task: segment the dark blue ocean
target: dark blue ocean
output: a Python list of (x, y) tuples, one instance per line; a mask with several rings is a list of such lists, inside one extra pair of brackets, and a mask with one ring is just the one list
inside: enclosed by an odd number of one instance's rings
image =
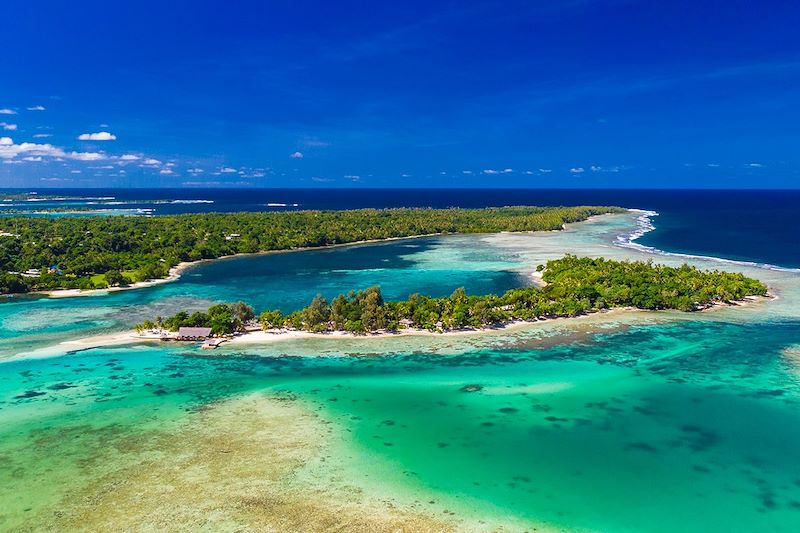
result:
[(299, 209), (349, 209), (365, 207), (477, 207), (515, 205), (554, 205), (603, 204), (656, 211), (659, 215), (653, 218), (655, 229), (642, 237), (638, 243), (665, 251), (712, 256), (792, 267), (800, 267), (800, 233), (796, 226), (800, 216), (800, 190), (672, 190), (472, 189), (192, 189), (46, 189), (35, 191), (4, 191), (9, 192), (36, 192), (42, 196), (59, 196), (54, 200), (2, 202), (0, 209), (32, 213), (55, 207), (65, 210), (72, 208), (91, 208), (112, 213), (157, 215), (196, 212), (272, 211)]

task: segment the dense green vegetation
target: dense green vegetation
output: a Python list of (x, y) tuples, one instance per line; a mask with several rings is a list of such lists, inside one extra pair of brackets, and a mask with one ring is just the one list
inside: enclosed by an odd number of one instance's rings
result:
[(195, 312), (191, 314), (184, 311), (178, 313), (166, 319), (159, 317), (152, 321), (148, 320), (134, 327), (138, 331), (161, 329), (172, 331), (178, 331), (180, 327), (210, 327), (214, 335), (222, 335), (244, 331), (247, 325), (255, 319), (255, 314), (252, 307), (242, 302), (237, 302), (232, 304), (218, 304), (211, 307), (205, 312)]
[[(645, 262), (633, 262), (586, 258), (569, 255), (563, 258), (549, 261), (543, 269), (544, 286), (512, 289), (502, 295), (468, 296), (461, 287), (448, 297), (433, 298), (414, 294), (404, 301), (384, 302), (378, 286), (338, 296), (329, 302), (320, 294), (305, 308), (287, 315), (277, 310), (265, 311), (258, 317), (263, 329), (286, 328), (316, 332), (343, 331), (358, 333), (386, 330), (392, 331), (408, 327), (445, 331), (454, 329), (488, 327), (516, 320), (534, 320), (544, 318), (569, 317), (614, 307), (633, 307), (652, 310), (667, 309), (694, 311), (718, 302), (741, 300), (746, 296), (767, 294), (767, 287), (757, 280), (735, 273), (702, 270), (686, 265), (676, 268)], [(179, 325), (198, 325), (215, 327), (212, 311), (216, 306), (205, 315), (180, 313), (164, 322), (166, 328), (176, 330)], [(197, 315), (207, 318), (200, 324), (190, 319)]]
[(0, 217), (0, 293), (61, 288), (92, 289), (166, 277), (170, 268), (181, 262), (215, 258), (240, 253), (322, 246), (368, 240), (445, 233), (489, 233), (507, 231), (555, 230), (570, 222), (582, 221), (595, 214), (625, 211), (614, 207), (508, 207), (483, 209), (405, 209), (334, 211), (304, 211), (284, 213), (227, 213), (193, 214), (152, 217), (70, 217), (56, 218)]

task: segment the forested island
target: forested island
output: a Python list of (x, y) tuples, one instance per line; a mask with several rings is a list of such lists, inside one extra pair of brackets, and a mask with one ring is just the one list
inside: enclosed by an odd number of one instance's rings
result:
[(60, 289), (99, 289), (167, 277), (171, 268), (181, 263), (246, 253), (325, 246), (363, 241), (448, 233), (484, 233), (559, 230), (567, 223), (582, 221), (594, 215), (625, 212), (622, 208), (581, 206), (577, 207), (514, 207), (475, 209), (364, 209), (345, 211), (302, 211), (283, 213), (218, 213), (171, 215), (146, 218), (124, 216), (44, 218), (22, 217), (0, 217), (0, 293), (22, 293), (30, 291)]
[[(701, 270), (692, 266), (671, 267), (645, 262), (616, 261), (568, 255), (536, 268), (542, 272), (543, 285), (512, 289), (501, 295), (467, 295), (462, 287), (448, 297), (436, 298), (413, 294), (405, 301), (383, 301), (379, 286), (339, 295), (329, 302), (320, 294), (307, 307), (289, 314), (276, 310), (263, 311), (257, 319), (264, 330), (283, 328), (316, 332), (346, 331), (353, 333), (369, 333), (414, 328), (438, 331), (491, 327), (511, 322), (575, 316), (611, 308), (628, 307), (650, 310), (674, 309), (684, 311), (696, 311), (715, 304), (739, 301), (749, 296), (765, 296), (768, 288), (761, 282), (738, 273)], [(244, 331), (256, 318), (254, 310), (244, 302), (218, 304), (203, 312), (180, 312), (169, 318), (146, 322), (135, 327), (139, 331), (157, 329), (176, 331), (181, 327), (209, 327), (216, 336)]]

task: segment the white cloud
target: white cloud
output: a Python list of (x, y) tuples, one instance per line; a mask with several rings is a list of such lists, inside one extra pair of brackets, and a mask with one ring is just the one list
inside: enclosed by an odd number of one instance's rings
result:
[(44, 106), (40, 105), (36, 105), (36, 106), (27, 107), (27, 110), (30, 111), (45, 111), (46, 108)]
[(78, 136), (78, 140), (87, 141), (113, 141), (117, 139), (115, 135), (111, 133), (106, 131), (94, 133), (85, 133)]
[(462, 170), (462, 174), (468, 175), (472, 175), (473, 173), (473, 171), (469, 170)]
[(15, 144), (11, 138), (7, 137), (0, 137), (0, 158), (5, 159), (13, 159), (18, 156), (34, 156), (41, 155), (53, 157), (65, 157), (66, 155), (63, 150), (57, 147), (47, 144), (25, 143)]
[(23, 158), (24, 161), (35, 162), (39, 162), (43, 161), (42, 157), (40, 156), (29, 156)]
[(5, 108), (1, 109), (0, 110), (0, 115), (15, 115), (18, 113), (17, 112), (11, 109)]
[(229, 174), (231, 173), (235, 173), (238, 171), (234, 168), (230, 167), (223, 167), (218, 171), (221, 173)]
[(760, 163), (754, 162), (748, 164), (748, 166), (752, 168), (762, 168), (764, 165)]
[(16, 131), (17, 129), (17, 125), (4, 122), (0, 122), (0, 127), (7, 131)]
[(613, 173), (617, 173), (631, 167), (621, 166), (616, 166), (604, 167), (596, 165), (592, 165), (589, 169), (593, 172)]
[(152, 166), (156, 166), (161, 165), (161, 161), (153, 158), (149, 158), (144, 160), (143, 164), (145, 165)]
[(136, 155), (132, 154), (124, 154), (126, 155), (122, 155), (119, 159), (122, 161), (136, 161), (140, 159), (140, 157)]
[(41, 133), (39, 134), (35, 134), (34, 133), (33, 138), (47, 138), (52, 137), (52, 134)]
[(100, 160), (105, 159), (105, 155), (101, 153), (97, 152), (73, 152), (66, 154), (69, 158), (81, 161), (96, 161)]
[(311, 178), (312, 181), (317, 182), (323, 183), (328, 182), (332, 182), (333, 180), (329, 178), (326, 178), (315, 176)]
[(163, 169), (158, 172), (162, 175), (173, 175), (174, 173), (174, 171), (170, 169)]
[(16, 145), (10, 137), (0, 137), (0, 159), (9, 160), (16, 158), (18, 156), (25, 158), (38, 156), (55, 158), (57, 160), (71, 159), (81, 161), (95, 161), (106, 159), (106, 155), (100, 152), (65, 152), (62, 148), (47, 144), (30, 143), (24, 142)]
[(490, 175), (499, 174), (499, 172), (498, 170), (490, 169), (486, 169), (482, 171), (485, 174)]
[(288, 157), (295, 159), (300, 159), (304, 157), (304, 156), (301, 152), (297, 151), (293, 153)]
[(246, 181), (239, 180), (241, 181), (230, 182), (232, 181), (185, 181), (180, 184), (186, 186), (205, 186), (205, 187), (222, 185), (229, 186), (249, 186), (253, 183)]
[(512, 173), (513, 171), (513, 169), (509, 168), (507, 168), (502, 171), (504, 173)]
[(532, 171), (528, 170), (523, 172), (525, 173), (524, 174), (528, 175), (532, 175), (535, 173)]
[(585, 172), (585, 169), (582, 167), (574, 167), (570, 169), (570, 172), (574, 174), (579, 174)]
[(359, 181), (361, 178), (361, 176), (357, 175), (345, 175), (344, 178), (353, 181)]
[(538, 170), (539, 172), (544, 174), (545, 173), (551, 173), (552, 171), (552, 169), (539, 168)]
[(707, 166), (711, 168), (717, 168), (721, 165), (714, 163), (708, 163)]
[(322, 148), (330, 146), (330, 142), (323, 141), (315, 137), (306, 137), (303, 141), (303, 145), (307, 147), (318, 147)]
[(193, 175), (201, 174), (205, 171), (203, 169), (199, 168), (192, 168), (188, 169), (188, 172)]

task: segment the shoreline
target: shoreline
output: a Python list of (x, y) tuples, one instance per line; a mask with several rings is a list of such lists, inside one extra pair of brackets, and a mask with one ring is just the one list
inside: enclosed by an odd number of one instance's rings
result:
[(545, 318), (533, 321), (517, 320), (486, 328), (468, 328), (440, 331), (434, 331), (417, 328), (408, 328), (395, 331), (381, 331), (373, 333), (356, 334), (344, 331), (334, 331), (317, 333), (298, 330), (273, 329), (249, 332), (236, 336), (226, 341), (227, 345), (254, 345), (267, 344), (292, 339), (334, 339), (338, 340), (369, 339), (381, 339), (405, 337), (430, 337), (443, 338), (457, 336), (482, 335), (490, 333), (498, 333), (546, 324), (564, 323), (601, 315), (642, 312), (643, 310), (631, 307), (621, 307), (570, 317)]
[[(489, 328), (462, 329), (437, 332), (424, 329), (410, 328), (394, 331), (383, 331), (375, 333), (357, 334), (344, 331), (335, 331), (319, 333), (297, 330), (280, 329), (252, 331), (226, 338), (222, 346), (266, 345), (284, 341), (309, 339), (342, 341), (363, 340), (375, 340), (406, 337), (428, 337), (441, 338), (499, 333), (540, 325), (549, 325), (581, 322), (588, 319), (630, 313), (643, 313), (649, 311), (631, 307), (619, 307), (571, 317), (561, 317), (542, 319), (534, 321), (515, 321)], [(64, 341), (14, 358), (15, 360), (22, 359), (63, 355), (66, 351), (71, 352), (104, 347), (167, 342), (185, 346), (194, 345), (198, 347), (203, 343), (199, 341), (179, 341), (172, 339), (162, 342), (162, 333), (138, 334), (131, 330), (97, 335)]]
[(679, 311), (675, 309), (653, 310), (629, 306), (598, 310), (575, 316), (566, 316), (528, 320), (515, 320), (484, 328), (467, 328), (439, 331), (434, 331), (418, 328), (407, 328), (394, 331), (382, 331), (358, 334), (345, 331), (332, 331), (316, 333), (300, 330), (277, 329), (250, 331), (227, 339), (224, 344), (231, 345), (266, 344), (291, 339), (375, 339), (396, 338), (406, 336), (425, 336), (441, 338), (455, 336), (480, 335), (496, 332), (498, 333), (547, 324), (571, 324), (585, 321), (591, 318), (602, 319), (613, 315), (643, 313), (659, 313), (670, 312), (687, 314), (704, 313), (735, 307), (744, 307), (776, 299), (771, 293), (766, 296), (747, 296), (742, 300), (727, 302), (714, 302), (705, 307), (692, 312)]
[(45, 296), (49, 298), (66, 298), (71, 297), (94, 296), (123, 291), (145, 288), (174, 281), (180, 278), (183, 272), (191, 266), (198, 262), (182, 262), (170, 268), (167, 277), (156, 279), (137, 282), (124, 286), (110, 287), (102, 289), (54, 289), (43, 291), (34, 291), (26, 294), (38, 296)]
[(391, 237), (383, 239), (371, 239), (346, 243), (338, 243), (321, 246), (293, 248), (281, 250), (268, 250), (256, 252), (239, 253), (216, 258), (202, 259), (195, 261), (185, 261), (171, 267), (167, 277), (137, 282), (124, 286), (111, 287), (100, 289), (55, 289), (39, 291), (32, 291), (24, 295), (43, 296), (50, 298), (59, 298), (93, 296), (122, 291), (140, 289), (174, 281), (180, 278), (184, 272), (191, 267), (212, 262), (252, 256), (261, 256), (275, 254), (334, 249), (349, 246), (356, 246), (404, 240), (408, 240), (448, 235), (460, 235), (456, 233), (434, 233), (399, 237)]
[[(280, 250), (269, 250), (254, 252), (240, 253), (213, 258), (194, 261), (184, 261), (170, 268), (168, 277), (137, 282), (124, 286), (110, 287), (102, 289), (54, 289), (30, 292), (23, 294), (29, 296), (43, 296), (49, 298), (60, 298), (94, 296), (104, 295), (109, 293), (146, 288), (174, 281), (180, 278), (185, 271), (191, 267), (211, 262), (251, 256), (259, 256), (275, 254), (334, 249), (350, 246), (357, 246), (415, 239), (453, 235), (492, 235), (493, 233), (478, 234), (456, 233), (435, 233), (377, 239), (370, 239), (345, 243), (338, 243), (321, 246), (303, 247)], [(499, 232), (496, 234), (524, 234), (558, 232), (566, 230), (569, 226), (592, 221), (601, 217), (620, 214), (621, 213), (605, 213), (597, 215), (593, 215), (581, 221), (563, 224), (561, 229), (512, 232)]]
[[(744, 300), (732, 302), (716, 302), (705, 308), (692, 312), (684, 312), (670, 309), (662, 310), (650, 310), (627, 306), (601, 310), (570, 317), (544, 318), (532, 321), (517, 320), (486, 328), (467, 328), (454, 330), (438, 331), (416, 328), (408, 328), (395, 331), (383, 331), (359, 334), (344, 331), (312, 332), (300, 330), (276, 329), (251, 331), (229, 337), (212, 337), (212, 339), (224, 339), (220, 346), (240, 347), (268, 345), (286, 341), (299, 340), (321, 340), (342, 341), (395, 339), (405, 337), (420, 337), (441, 338), (485, 335), (495, 333), (512, 332), (520, 329), (582, 323), (591, 320), (602, 322), (615, 316), (622, 315), (656, 313), (654, 314), (678, 313), (682, 315), (703, 314), (738, 307), (747, 307), (777, 299), (772, 293), (764, 297), (748, 296)], [(162, 340), (166, 332), (140, 334), (129, 330), (120, 332), (104, 334), (63, 341), (54, 345), (21, 355), (15, 359), (56, 356), (65, 354), (60, 348), (70, 352), (106, 347), (168, 342), (183, 346), (194, 346), (198, 348), (204, 343), (200, 341), (178, 341), (174, 339)]]

